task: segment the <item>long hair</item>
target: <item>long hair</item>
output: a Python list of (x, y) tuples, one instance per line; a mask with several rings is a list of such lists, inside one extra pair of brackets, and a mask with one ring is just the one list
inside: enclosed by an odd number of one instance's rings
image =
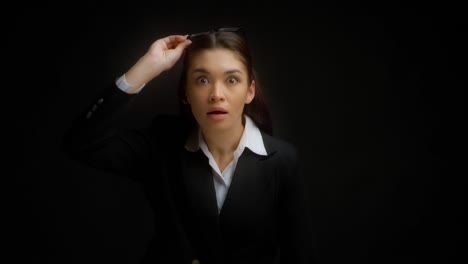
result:
[(248, 79), (250, 84), (254, 80), (256, 85), (255, 93), (255, 97), (250, 103), (245, 105), (243, 113), (249, 116), (259, 128), (263, 132), (272, 135), (273, 130), (270, 112), (266, 99), (257, 78), (249, 48), (245, 36), (235, 32), (206, 32), (208, 33), (197, 36), (187, 48), (184, 55), (182, 69), (178, 91), (180, 113), (183, 119), (189, 127), (195, 125), (196, 121), (191, 111), (190, 107), (186, 102), (186, 88), (188, 65), (193, 55), (203, 50), (221, 48), (231, 50), (240, 56), (242, 62), (246, 67), (248, 71)]

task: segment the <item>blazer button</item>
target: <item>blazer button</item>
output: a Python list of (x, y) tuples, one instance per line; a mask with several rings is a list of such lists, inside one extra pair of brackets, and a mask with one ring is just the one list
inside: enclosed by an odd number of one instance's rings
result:
[(92, 107), (92, 111), (95, 111), (97, 109), (97, 105), (95, 103)]
[(200, 264), (200, 261), (198, 259), (194, 259), (192, 262), (192, 264)]
[(99, 104), (101, 104), (103, 102), (103, 98), (101, 98), (96, 102)]
[(92, 116), (92, 112), (88, 112), (86, 116), (86, 119), (88, 119)]

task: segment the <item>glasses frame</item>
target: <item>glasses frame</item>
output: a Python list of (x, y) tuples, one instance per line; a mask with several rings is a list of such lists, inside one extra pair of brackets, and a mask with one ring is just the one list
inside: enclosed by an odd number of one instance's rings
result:
[(216, 29), (215, 29), (208, 31), (198, 33), (190, 34), (188, 37), (188, 39), (193, 39), (200, 36), (212, 34), (219, 32), (231, 32), (236, 33), (244, 37), (245, 37), (245, 32), (243, 28), (239, 27), (224, 27)]

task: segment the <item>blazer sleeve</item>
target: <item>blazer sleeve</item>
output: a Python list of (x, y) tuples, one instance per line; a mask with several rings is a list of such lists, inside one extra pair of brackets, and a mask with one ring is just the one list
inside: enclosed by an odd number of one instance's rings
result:
[(315, 251), (316, 251), (312, 229), (312, 221), (310, 204), (306, 190), (307, 183), (302, 168), (297, 149), (290, 145), (282, 151), (282, 172), (280, 183), (279, 206), (279, 225), (280, 251), (281, 263), (285, 263), (308, 264), (317, 263)]
[(137, 173), (132, 173), (135, 169), (140, 167), (150, 157), (151, 145), (150, 128), (138, 130), (122, 130), (119, 125), (121, 117), (125, 110), (134, 99), (136, 95), (128, 94), (122, 91), (114, 84), (112, 84), (100, 93), (95, 99), (72, 123), (71, 127), (66, 130), (63, 139), (63, 151), (74, 159), (84, 162), (90, 166), (120, 174), (129, 175), (137, 175)]

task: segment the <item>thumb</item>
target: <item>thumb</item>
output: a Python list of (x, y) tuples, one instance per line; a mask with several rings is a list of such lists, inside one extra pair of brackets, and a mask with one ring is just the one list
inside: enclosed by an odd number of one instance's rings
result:
[(179, 43), (177, 47), (176, 48), (177, 53), (181, 54), (185, 48), (189, 46), (192, 42), (191, 40), (187, 39), (183, 42)]
[(172, 56), (179, 57), (181, 56), (184, 50), (187, 46), (191, 44), (191, 40), (188, 40), (188, 39), (183, 42), (180, 42), (170, 53)]
[(191, 41), (187, 39), (186, 41), (180, 43), (173, 49), (168, 51), (167, 54), (167, 58), (171, 65), (175, 63), (181, 56), (184, 50), (187, 46), (191, 44)]

